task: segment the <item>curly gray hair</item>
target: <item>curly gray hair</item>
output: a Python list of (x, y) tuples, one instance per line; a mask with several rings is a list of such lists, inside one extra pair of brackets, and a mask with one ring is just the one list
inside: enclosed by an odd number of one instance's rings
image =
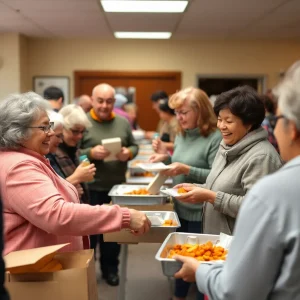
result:
[(282, 82), (278, 86), (274, 88), (273, 92), (278, 98), (278, 106), (282, 114), (288, 119), (294, 121), (298, 130), (300, 130), (300, 61), (297, 61), (288, 69)]
[(49, 109), (49, 104), (42, 97), (37, 94), (33, 92), (29, 92), (22, 94), (15, 94), (8, 97), (4, 100), (0, 102), (0, 150), (11, 149), (18, 149), (23, 141), (29, 139), (31, 135), (32, 131), (28, 127), (35, 121), (40, 117), (41, 113), (46, 112), (47, 109)]
[(82, 108), (78, 105), (74, 104), (70, 104), (65, 106), (58, 112), (63, 116), (64, 126), (65, 128), (70, 129), (75, 126), (78, 125), (88, 128), (92, 127), (91, 123), (88, 119), (86, 114)]

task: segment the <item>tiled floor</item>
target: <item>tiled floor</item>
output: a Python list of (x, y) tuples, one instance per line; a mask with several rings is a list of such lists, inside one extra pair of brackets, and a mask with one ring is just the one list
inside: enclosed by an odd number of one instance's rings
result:
[[(155, 260), (155, 255), (161, 244), (139, 244), (137, 245), (128, 245), (128, 257), (127, 272), (126, 291), (124, 300), (169, 300), (171, 296), (171, 286), (167, 279), (162, 272), (160, 263)], [(99, 300), (118, 300), (118, 287), (112, 287), (106, 284), (106, 282), (101, 278), (98, 263), (96, 263), (96, 270), (99, 288)], [(195, 287), (191, 287), (189, 296), (186, 300), (195, 300)]]

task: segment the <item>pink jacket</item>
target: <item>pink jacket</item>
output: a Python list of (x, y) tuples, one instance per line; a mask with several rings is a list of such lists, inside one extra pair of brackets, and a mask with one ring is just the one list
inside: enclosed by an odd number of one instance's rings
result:
[(13, 251), (65, 243), (72, 243), (61, 251), (74, 251), (83, 249), (83, 236), (117, 231), (130, 226), (130, 214), (128, 209), (117, 206), (92, 206), (79, 203), (78, 195), (74, 186), (56, 174), (45, 157), (25, 148), (15, 151), (6, 151), (0, 152), (0, 186), (3, 203), (4, 223), (5, 254)]

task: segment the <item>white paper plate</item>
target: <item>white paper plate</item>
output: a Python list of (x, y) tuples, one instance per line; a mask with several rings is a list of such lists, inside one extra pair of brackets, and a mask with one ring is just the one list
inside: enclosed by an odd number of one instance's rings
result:
[(165, 163), (160, 162), (158, 163), (143, 163), (137, 164), (137, 166), (144, 170), (148, 171), (149, 172), (158, 172), (169, 169), (172, 167), (164, 164)]
[(171, 188), (167, 189), (161, 189), (161, 192), (165, 194), (169, 195), (173, 197), (177, 197), (183, 194), (179, 194), (177, 191), (177, 189)]

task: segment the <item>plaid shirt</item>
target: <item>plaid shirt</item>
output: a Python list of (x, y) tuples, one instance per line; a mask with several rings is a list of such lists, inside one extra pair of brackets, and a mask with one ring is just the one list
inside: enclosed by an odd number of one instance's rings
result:
[(268, 138), (269, 142), (273, 145), (277, 152), (279, 153), (279, 150), (277, 141), (274, 135), (274, 129), (272, 125), (272, 116), (270, 115), (271, 116), (266, 116), (264, 120), (263, 121), (261, 126), (268, 132)]
[[(76, 155), (76, 159), (75, 164), (71, 159), (66, 152), (65, 152), (60, 148), (58, 148), (56, 152), (55, 159), (62, 172), (65, 177), (66, 178), (72, 175), (79, 164), (79, 158), (78, 160), (79, 154), (79, 150), (77, 150)], [(88, 189), (87, 184), (83, 183), (80, 183), (81, 187), (82, 187), (84, 192), (81, 196), (80, 199), (82, 203), (89, 203), (89, 193)]]

